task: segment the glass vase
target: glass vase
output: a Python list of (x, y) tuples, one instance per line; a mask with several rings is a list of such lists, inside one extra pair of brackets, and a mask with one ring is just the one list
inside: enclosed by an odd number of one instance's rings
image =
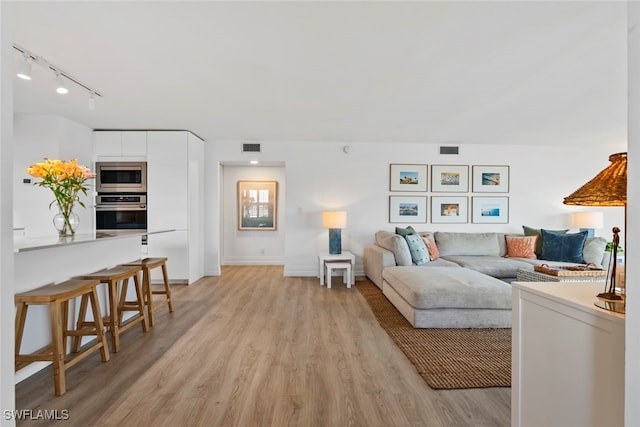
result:
[(73, 206), (69, 211), (68, 215), (65, 215), (64, 210), (60, 209), (59, 208), (59, 212), (55, 214), (53, 218), (53, 222), (54, 226), (58, 232), (60, 237), (65, 237), (74, 236), (80, 222), (79, 216), (73, 212)]

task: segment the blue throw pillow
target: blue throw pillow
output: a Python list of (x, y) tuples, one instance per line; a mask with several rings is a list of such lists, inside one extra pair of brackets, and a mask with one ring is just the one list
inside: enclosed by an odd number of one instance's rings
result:
[(543, 260), (575, 263), (584, 264), (583, 251), (588, 232), (584, 231), (578, 233), (566, 234), (542, 229), (541, 234), (543, 239), (542, 256)]
[(430, 261), (428, 250), (424, 241), (420, 235), (414, 234), (410, 234), (405, 237), (411, 254), (412, 260), (416, 265), (422, 265)]

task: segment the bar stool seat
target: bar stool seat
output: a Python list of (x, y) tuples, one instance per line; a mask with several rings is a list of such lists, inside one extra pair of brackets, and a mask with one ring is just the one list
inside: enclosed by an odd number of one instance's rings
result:
[[(145, 301), (147, 308), (150, 327), (154, 325), (154, 316), (153, 312), (159, 307), (154, 305), (153, 299), (153, 295), (164, 295), (165, 297), (164, 303), (168, 305), (169, 313), (174, 311), (172, 300), (171, 292), (166, 265), (167, 257), (157, 257), (155, 258), (146, 258), (123, 264), (125, 266), (140, 266), (143, 273), (143, 286), (145, 294)], [(153, 290), (151, 284), (151, 270), (161, 266), (163, 278), (163, 290)]]
[[(15, 369), (18, 370), (35, 361), (51, 361), (53, 365), (55, 395), (60, 396), (66, 392), (66, 370), (70, 368), (96, 350), (100, 349), (102, 362), (106, 362), (110, 359), (96, 287), (100, 282), (94, 279), (90, 280), (71, 279), (58, 284), (50, 284), (34, 290), (14, 295), (17, 306), (15, 328)], [(50, 310), (50, 317), (52, 341), (50, 345), (31, 354), (21, 354), (20, 351), (28, 309), (29, 305), (48, 305)], [(69, 329), (69, 301), (78, 297), (87, 298), (91, 305), (93, 320), (89, 322), (85, 322), (76, 329)], [(82, 336), (94, 336), (98, 339), (88, 345), (81, 351), (79, 343)], [(67, 355), (66, 346), (67, 337), (73, 337), (78, 344), (73, 350), (71, 354)]]
[(350, 288), (352, 283), (352, 271), (351, 273), (352, 266), (350, 262), (325, 262), (326, 274), (326, 278), (327, 288), (331, 288), (331, 284), (332, 274), (333, 270), (344, 270), (343, 275), (343, 283), (346, 283), (348, 289)]
[[(119, 265), (114, 267), (78, 277), (85, 279), (96, 279), (103, 283), (108, 285), (109, 311), (109, 315), (105, 317), (105, 322), (109, 327), (109, 331), (111, 338), (113, 352), (118, 352), (120, 345), (120, 334), (140, 322), (144, 333), (148, 330), (148, 326), (146, 314), (144, 308), (144, 293), (138, 275), (141, 270), (140, 266), (127, 266)], [(133, 278), (136, 296), (136, 300), (130, 301), (126, 300), (129, 280)], [(138, 313), (131, 318), (123, 322), (123, 314), (128, 311), (132, 311)], [(83, 298), (81, 302), (80, 313), (81, 316), (86, 313), (86, 300)], [(85, 321), (83, 317), (80, 317), (79, 322)], [(120, 289), (117, 288), (120, 283)]]

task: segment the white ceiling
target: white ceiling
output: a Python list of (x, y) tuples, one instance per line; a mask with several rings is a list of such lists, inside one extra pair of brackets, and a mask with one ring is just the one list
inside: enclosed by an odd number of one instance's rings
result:
[[(87, 108), (88, 93), (70, 84), (71, 93), (63, 97), (53, 92), (53, 73), (35, 65), (30, 83), (15, 77), (14, 102), (16, 113), (58, 114), (97, 129), (189, 129), (206, 140), (473, 143), (510, 144), (604, 144), (626, 142), (626, 2), (161, 2), (56, 2), (2, 2), (2, 8), (9, 8), (15, 43), (41, 56), (103, 94), (94, 112)], [(16, 68), (21, 56), (14, 52)]]

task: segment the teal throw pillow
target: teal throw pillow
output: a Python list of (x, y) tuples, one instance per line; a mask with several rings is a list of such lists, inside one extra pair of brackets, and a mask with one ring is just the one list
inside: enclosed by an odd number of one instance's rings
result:
[(411, 254), (412, 260), (416, 265), (421, 265), (425, 264), (430, 261), (428, 250), (424, 241), (420, 235), (416, 234), (405, 235), (405, 240), (406, 240)]
[(583, 251), (588, 232), (584, 231), (577, 233), (568, 234), (555, 232), (542, 229), (541, 234), (543, 239), (542, 256), (543, 260), (575, 263), (584, 264)]
[(412, 226), (407, 226), (406, 228), (402, 228), (398, 227), (395, 228), (395, 233), (404, 237), (408, 236), (406, 235), (418, 234)]
[[(542, 230), (522, 225), (525, 236), (539, 236), (536, 242), (535, 253), (537, 258), (541, 258), (542, 254), (543, 238), (540, 231)], [(558, 233), (568, 233), (568, 228), (563, 230), (548, 230)]]

